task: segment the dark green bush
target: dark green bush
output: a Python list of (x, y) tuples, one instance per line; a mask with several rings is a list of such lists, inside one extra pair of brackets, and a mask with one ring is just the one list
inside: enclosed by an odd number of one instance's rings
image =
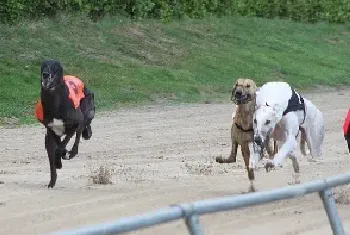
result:
[(3, 0), (0, 6), (0, 22), (5, 23), (14, 23), (27, 18), (54, 17), (60, 12), (80, 12), (88, 16), (95, 21), (100, 19), (107, 15), (112, 15), (125, 14), (135, 18), (159, 18), (168, 21), (175, 18), (181, 18), (185, 17), (196, 18), (202, 18), (211, 15), (215, 15), (219, 16), (231, 14), (269, 18), (285, 18), (297, 21), (313, 23), (321, 21), (327, 21), (331, 23), (344, 23), (349, 21), (350, 13), (350, 0)]

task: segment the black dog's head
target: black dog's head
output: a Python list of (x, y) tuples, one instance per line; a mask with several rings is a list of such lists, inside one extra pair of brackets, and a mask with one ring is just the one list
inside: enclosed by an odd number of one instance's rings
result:
[(59, 61), (53, 60), (47, 60), (42, 63), (41, 68), (41, 85), (44, 90), (53, 91), (59, 86), (64, 83), (63, 78), (63, 69)]

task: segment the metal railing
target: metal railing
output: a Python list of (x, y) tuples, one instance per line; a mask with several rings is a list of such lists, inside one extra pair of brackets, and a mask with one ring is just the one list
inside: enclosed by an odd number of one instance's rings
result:
[(335, 200), (330, 188), (350, 183), (350, 173), (346, 173), (328, 178), (324, 180), (317, 180), (299, 185), (285, 187), (276, 189), (269, 191), (258, 192), (235, 196), (213, 199), (197, 201), (190, 204), (186, 204), (172, 205), (167, 208), (162, 209), (137, 216), (122, 218), (114, 222), (110, 223), (96, 225), (70, 231), (54, 233), (50, 235), (112, 235), (136, 230), (184, 218), (187, 227), (191, 235), (204, 235), (203, 231), (199, 221), (199, 216), (205, 214), (231, 210), (243, 207), (263, 204), (285, 199), (299, 197), (313, 193), (318, 193), (321, 198), (333, 232), (336, 235), (345, 235), (344, 229), (340, 218), (337, 211)]

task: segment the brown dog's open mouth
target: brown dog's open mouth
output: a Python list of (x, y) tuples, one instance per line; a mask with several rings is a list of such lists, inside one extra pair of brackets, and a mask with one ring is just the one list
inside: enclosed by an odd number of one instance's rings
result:
[(251, 95), (248, 93), (244, 94), (244, 93), (233, 90), (231, 96), (231, 100), (233, 101), (237, 104), (244, 104), (251, 100)]

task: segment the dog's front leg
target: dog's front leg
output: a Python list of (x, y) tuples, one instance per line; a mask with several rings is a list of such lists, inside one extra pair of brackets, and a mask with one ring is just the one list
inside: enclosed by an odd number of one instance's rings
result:
[(251, 141), (248, 145), (249, 150), (250, 154), (249, 161), (249, 169), (253, 169), (252, 170), (257, 168), (257, 164), (261, 159), (259, 154), (255, 151), (254, 150), (254, 143), (252, 142)]
[(291, 113), (289, 113), (284, 117), (285, 119), (285, 130), (286, 140), (279, 150), (277, 154), (274, 156), (273, 160), (268, 160), (266, 167), (267, 170), (276, 166), (282, 166), (283, 161), (290, 153), (294, 151), (295, 146), (296, 142), (295, 136), (297, 136), (299, 129), (299, 125), (298, 118), (295, 114)]
[(74, 134), (74, 132), (72, 133), (68, 133), (65, 137), (60, 143), (57, 147), (55, 152), (55, 156), (58, 158), (64, 158), (62, 159), (66, 160), (70, 159), (66, 156), (66, 146)]
[(76, 133), (75, 141), (71, 150), (70, 152), (69, 150), (69, 159), (71, 159), (75, 157), (78, 153), (80, 139), (82, 134), (82, 130), (79, 129)]
[(57, 165), (56, 167), (57, 164), (55, 156), (56, 142), (54, 135), (54, 134), (51, 130), (47, 129), (47, 133), (45, 136), (45, 147), (47, 151), (48, 156), (50, 165), (50, 181), (48, 185), (49, 188), (53, 188), (55, 186), (57, 178), (57, 170), (56, 172)]
[(82, 134), (83, 131), (86, 125), (84, 124), (86, 124), (83, 114), (82, 116), (82, 112), (80, 112), (81, 116), (80, 114), (77, 124), (78, 122), (78, 126), (74, 125), (75, 135), (75, 140), (71, 150), (69, 152), (69, 159), (71, 159), (75, 157), (78, 153), (79, 145)]
[(268, 162), (272, 162), (274, 166), (281, 166), (283, 161), (289, 154), (291, 152), (294, 150), (295, 142), (296, 144), (295, 136), (291, 135), (288, 135), (287, 138), (287, 140), (283, 145), (277, 154), (275, 155), (273, 160)]

